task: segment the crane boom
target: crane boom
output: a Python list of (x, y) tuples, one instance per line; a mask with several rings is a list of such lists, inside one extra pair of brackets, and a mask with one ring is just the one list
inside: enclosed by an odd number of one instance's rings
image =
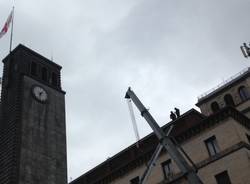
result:
[(142, 117), (143, 116), (150, 126), (159, 140), (160, 143), (166, 150), (177, 165), (181, 171), (186, 177), (189, 183), (192, 184), (202, 184), (202, 182), (194, 170), (188, 163), (182, 155), (178, 150), (171, 139), (167, 136), (157, 123), (152, 116), (132, 90), (129, 87), (126, 93), (125, 98), (130, 98), (137, 107), (141, 113)]

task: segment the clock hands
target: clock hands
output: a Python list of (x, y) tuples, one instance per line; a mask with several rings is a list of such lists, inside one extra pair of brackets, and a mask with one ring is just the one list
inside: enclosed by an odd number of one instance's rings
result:
[(46, 101), (47, 99), (47, 93), (42, 87), (36, 86), (33, 88), (33, 92), (36, 98), (40, 101)]
[(40, 91), (39, 94), (40, 98), (43, 93), (43, 91)]

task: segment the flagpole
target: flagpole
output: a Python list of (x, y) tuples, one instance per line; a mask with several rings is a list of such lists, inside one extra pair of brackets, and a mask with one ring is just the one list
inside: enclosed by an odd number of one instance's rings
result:
[[(10, 41), (9, 56), (9, 60), (11, 66), (12, 60), (12, 47), (13, 33), (13, 29), (14, 15), (14, 7), (13, 5), (12, 11), (11, 30)], [(12, 72), (9, 72), (8, 81), (7, 79), (6, 83), (6, 87), (9, 88), (11, 83), (10, 80), (11, 82), (11, 77), (10, 73)], [(9, 67), (9, 71), (10, 71), (11, 67)]]
[(12, 46), (13, 34), (13, 30), (14, 16), (14, 7), (13, 5), (12, 12), (12, 16), (11, 29), (10, 42), (9, 54), (10, 52), (11, 54)]

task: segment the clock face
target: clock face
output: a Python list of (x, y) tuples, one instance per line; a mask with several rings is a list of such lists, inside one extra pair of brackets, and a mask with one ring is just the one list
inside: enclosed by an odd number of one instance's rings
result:
[(35, 86), (32, 88), (32, 92), (34, 96), (38, 101), (42, 102), (46, 102), (48, 98), (48, 95), (45, 89), (40, 86)]

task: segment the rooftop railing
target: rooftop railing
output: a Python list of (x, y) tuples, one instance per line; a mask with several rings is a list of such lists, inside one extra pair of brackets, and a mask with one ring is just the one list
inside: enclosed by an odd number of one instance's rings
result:
[(246, 73), (250, 72), (250, 67), (244, 69), (243, 70), (236, 74), (225, 80), (221, 83), (215, 87), (207, 91), (199, 96), (198, 97), (198, 101), (202, 100), (203, 99), (214, 92), (220, 88), (221, 88), (227, 85), (232, 82), (232, 81), (240, 76), (245, 74)]

